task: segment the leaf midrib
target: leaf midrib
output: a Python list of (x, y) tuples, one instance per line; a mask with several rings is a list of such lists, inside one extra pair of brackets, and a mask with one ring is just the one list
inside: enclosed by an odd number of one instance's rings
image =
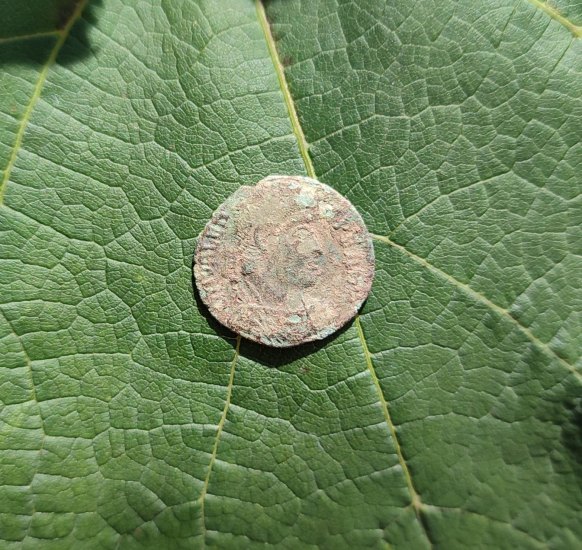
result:
[(566, 17), (562, 15), (559, 11), (550, 4), (548, 0), (544, 1), (538, 0), (526, 0), (531, 4), (544, 12), (551, 18), (557, 21), (571, 32), (575, 38), (582, 38), (582, 26), (577, 25), (572, 22)]
[[(388, 427), (399, 463), (405, 479), (410, 499), (410, 505), (414, 509), (415, 515), (428, 544), (432, 549), (432, 542), (421, 516), (422, 510), (422, 502), (419, 494), (415, 487), (398, 438), (396, 427), (392, 421), (389, 410), (389, 405), (381, 387), (379, 379), (375, 369), (358, 313), (354, 322), (366, 364), (380, 404), (385, 421)], [(277, 51), (276, 46), (266, 14), (262, 0), (255, 0), (260, 25), (264, 33), (270, 55), (280, 84), (281, 90), (288, 112), (292, 128), (295, 135), (300, 153), (304, 161), (307, 174), (316, 180), (316, 175), (309, 151), (309, 147), (299, 120), (291, 93), (285, 77), (283, 66)]]

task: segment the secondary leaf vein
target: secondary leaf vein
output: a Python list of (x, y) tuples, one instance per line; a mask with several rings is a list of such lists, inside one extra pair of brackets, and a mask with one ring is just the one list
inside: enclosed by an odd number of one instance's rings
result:
[(89, 0), (80, 0), (62, 30), (58, 32), (58, 38), (45, 63), (39, 74), (30, 100), (25, 110), (8, 160), (0, 186), (0, 205), (3, 204), (5, 190), (18, 155), (23, 139), (24, 135), (33, 111), (40, 97), (49, 70), (55, 62), (62, 47), (69, 35), (72, 27), (80, 16), (88, 1)]
[(387, 244), (403, 253), (427, 269), (460, 289), (475, 300), (483, 304), (503, 317), (509, 320), (535, 345), (548, 356), (557, 361), (582, 381), (582, 374), (571, 364), (557, 354), (551, 347), (535, 336), (529, 328), (523, 325), (504, 308), (496, 304), (486, 297), (473, 289), (468, 285), (460, 281), (433, 265), (425, 259), (413, 253), (403, 246), (393, 241), (388, 237), (372, 234), (373, 238), (378, 241)]
[(411, 499), (411, 503), (421, 527), (430, 545), (432, 544), (421, 516), (423, 504), (418, 493), (415, 489), (410, 471), (406, 462), (397, 436), (396, 429), (390, 415), (388, 403), (385, 397), (373, 364), (358, 313), (355, 319), (355, 326), (362, 346), (367, 367), (377, 392), (382, 409), (385, 421), (390, 431), (399, 463), (403, 472)]
[(217, 427), (217, 431), (208, 468), (199, 500), (200, 504), (200, 512), (202, 532), (202, 546), (205, 547), (206, 530), (205, 519), (205, 501), (208, 491), (209, 483), (213, 467), (216, 460), (219, 442), (222, 433), (226, 418), (230, 405), (236, 365), (240, 350), (241, 336), (237, 335), (235, 354), (232, 361), (226, 396), (225, 405)]
[(47, 31), (29, 34), (25, 34), (6, 37), (0, 38), (0, 45), (13, 42), (39, 38), (46, 37), (57, 37), (62, 34), (62, 30), (51, 30)]

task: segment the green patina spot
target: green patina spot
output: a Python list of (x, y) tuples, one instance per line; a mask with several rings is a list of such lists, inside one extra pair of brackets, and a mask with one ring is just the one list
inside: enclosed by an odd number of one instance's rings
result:
[(325, 338), (333, 333), (338, 329), (334, 327), (328, 327), (324, 329), (323, 329), (317, 333), (318, 338), (321, 339)]
[(251, 273), (255, 270), (255, 264), (252, 262), (245, 262), (242, 267), (242, 273), (246, 275), (250, 274)]
[(296, 324), (301, 322), (302, 320), (302, 318), (298, 315), (294, 314), (290, 316), (289, 315), (288, 320), (289, 322), (294, 323)]
[(316, 202), (312, 196), (305, 194), (299, 194), (295, 199), (297, 203), (302, 205), (306, 207), (311, 207), (315, 206)]

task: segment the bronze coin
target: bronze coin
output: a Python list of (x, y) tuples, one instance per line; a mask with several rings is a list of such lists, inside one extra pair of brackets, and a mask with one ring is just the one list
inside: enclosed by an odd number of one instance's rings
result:
[(370, 290), (374, 274), (374, 252), (370, 236), (360, 215), (349, 201), (330, 187), (308, 177), (275, 175), (265, 178), (252, 187), (243, 185), (217, 209), (200, 235), (195, 255), (194, 274), (200, 296), (212, 314), (219, 322), (246, 338), (269, 346), (286, 347), (324, 338), (337, 330), (354, 317)]

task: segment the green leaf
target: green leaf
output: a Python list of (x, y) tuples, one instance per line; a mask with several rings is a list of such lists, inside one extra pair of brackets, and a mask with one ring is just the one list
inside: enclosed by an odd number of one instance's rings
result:
[(534, 5), (542, 10), (568, 28), (573, 34), (579, 38), (582, 36), (582, 3), (576, 0), (528, 0)]
[(29, 35), (53, 32), (65, 25), (75, 7), (75, 0), (27, 0), (23, 2), (16, 2), (12, 0), (0, 0), (0, 12), (2, 16), (2, 22), (0, 26), (0, 40), (29, 38)]
[[(581, 431), (582, 222), (581, 189), (582, 44), (577, 34), (576, 5), (504, 0), (392, 2), (373, 0), (281, 0), (255, 5), (249, 0), (105, 0), (77, 4), (63, 24), (31, 31), (41, 35), (22, 39), (4, 22), (0, 30), (0, 168), (1, 172), (0, 243), (0, 535), (3, 548), (420, 548), (575, 548), (582, 538)], [(377, 273), (371, 297), (352, 326), (319, 344), (278, 352), (240, 341), (206, 316), (194, 298), (191, 269), (195, 239), (215, 208), (238, 187), (274, 173), (311, 174), (341, 191), (359, 208), (375, 238)]]

